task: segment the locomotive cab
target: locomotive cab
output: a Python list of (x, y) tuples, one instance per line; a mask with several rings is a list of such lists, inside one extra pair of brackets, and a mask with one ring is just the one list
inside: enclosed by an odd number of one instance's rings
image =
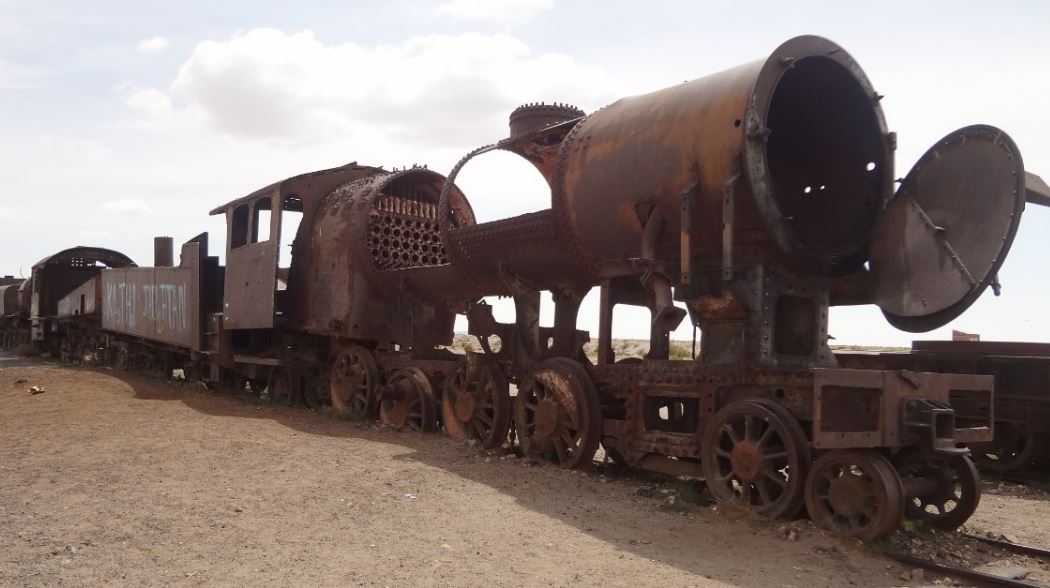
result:
[[(226, 260), (221, 318), (221, 329), (229, 332), (234, 350), (262, 349), (270, 342), (272, 329), (293, 319), (294, 275), (296, 271), (294, 255), (304, 245), (303, 228), (309, 226), (308, 218), (317, 210), (320, 200), (335, 187), (363, 175), (370, 169), (352, 163), (342, 167), (300, 175), (273, 184), (212, 210), (211, 215), (225, 214), (227, 227)], [(290, 243), (290, 251), (281, 251), (283, 243)]]

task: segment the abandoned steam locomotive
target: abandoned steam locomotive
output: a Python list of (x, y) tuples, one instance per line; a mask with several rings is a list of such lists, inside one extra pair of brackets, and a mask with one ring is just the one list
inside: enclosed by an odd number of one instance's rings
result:
[[(828, 308), (840, 304), (878, 304), (891, 324), (908, 331), (931, 330), (959, 315), (993, 282), (1013, 239), (1026, 198), (1026, 175), (1018, 149), (1004, 132), (986, 125), (961, 128), (933, 146), (893, 193), (895, 135), (886, 128), (878, 95), (851, 56), (829, 40), (807, 35), (784, 42), (769, 58), (652, 93), (620, 100), (590, 115), (565, 105), (527, 105), (511, 113), (509, 138), (470, 153), (446, 177), (422, 167), (392, 172), (356, 163), (286, 179), (214, 209), (227, 223), (225, 267), (209, 254), (207, 233), (185, 242), (175, 267), (170, 238), (157, 239), (155, 267), (138, 267), (117, 252), (88, 248), (66, 250), (35, 265), (30, 281), (1, 290), (8, 343), (29, 338), (65, 357), (188, 370), (205, 380), (264, 388), (271, 397), (313, 403), (329, 399), (337, 409), (378, 416), (383, 421), (477, 439), (486, 448), (514, 442), (525, 452), (570, 468), (590, 464), (600, 444), (609, 458), (624, 465), (705, 478), (714, 496), (770, 517), (792, 517), (804, 508), (819, 525), (866, 539), (894, 533), (905, 513), (951, 529), (963, 523), (977, 507), (981, 488), (964, 444), (992, 441), (993, 376), (901, 370), (877, 363), (862, 369), (842, 369), (828, 346)], [(550, 209), (480, 224), (454, 178), (473, 158), (496, 149), (517, 153), (537, 167), (551, 187)], [(650, 350), (644, 359), (615, 357), (611, 336), (615, 305), (647, 307), (652, 316)], [(582, 352), (590, 333), (576, 329), (581, 299), (596, 286), (601, 293), (597, 362)], [(698, 357), (669, 360), (669, 333), (688, 317), (701, 334)], [(485, 352), (465, 356), (449, 352), (456, 314), (463, 314)], [(511, 296), (517, 320), (499, 324), (483, 297)], [(540, 291), (550, 291), (555, 305), (553, 327), (539, 324)], [(290, 257), (277, 245), (294, 218), (299, 222)]]

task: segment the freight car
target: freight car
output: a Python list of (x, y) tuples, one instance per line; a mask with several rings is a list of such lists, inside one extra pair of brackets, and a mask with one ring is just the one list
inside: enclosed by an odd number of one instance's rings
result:
[(914, 341), (910, 352), (836, 352), (840, 365), (861, 369), (873, 368), (921, 371), (987, 374), (995, 377), (994, 422), (994, 437), (991, 442), (972, 445), (973, 456), (978, 466), (992, 472), (1005, 473), (1017, 471), (1033, 465), (1046, 457), (1050, 435), (1050, 344), (1025, 342), (979, 341)]
[[(109, 268), (70, 294), (67, 309), (94, 292), (101, 334), (66, 330), (74, 351), (101, 344), (105, 356), (119, 365), (181, 365), (203, 379), (262, 389), (272, 398), (317, 403), (327, 396), (335, 408), (425, 430), (436, 428), (491, 448), (513, 441), (524, 452), (570, 468), (590, 464), (600, 444), (611, 459), (633, 467), (704, 476), (715, 497), (769, 517), (792, 517), (805, 508), (817, 524), (861, 538), (883, 537), (896, 529), (905, 513), (954, 529), (976, 509), (981, 488), (964, 444), (992, 441), (992, 376), (841, 367), (827, 345), (829, 305), (877, 304), (898, 329), (928, 331), (958, 316), (989, 286), (1009, 249), (1024, 205), (1025, 173), (1018, 149), (1004, 132), (989, 126), (965, 127), (937, 142), (893, 193), (895, 135), (887, 130), (877, 94), (854, 60), (836, 44), (814, 36), (789, 40), (763, 60), (649, 94), (623, 99), (590, 115), (566, 105), (527, 105), (511, 113), (510, 137), (468, 154), (446, 177), (422, 167), (391, 171), (355, 164), (288, 178), (212, 210), (226, 217), (226, 266), (209, 256), (206, 233), (185, 244), (177, 268), (160, 254), (154, 268)], [(551, 187), (550, 209), (479, 224), (454, 178), (474, 158), (496, 149), (514, 152), (537, 167)], [(651, 311), (650, 350), (644, 359), (616, 358), (611, 344), (614, 307), (635, 305)], [(577, 328), (580, 303), (596, 287), (601, 294), (596, 364), (581, 350), (591, 335)], [(687, 360), (669, 359), (669, 333), (687, 317), (701, 335), (700, 355)], [(460, 357), (449, 351), (456, 314), (463, 314), (484, 352)], [(483, 297), (511, 296), (516, 321), (499, 324)], [(554, 299), (554, 325), (539, 325), (541, 291)], [(281, 251), (281, 235), (296, 227), (291, 251)]]
[[(43, 350), (65, 358), (72, 359), (70, 343), (76, 336), (67, 332), (82, 325), (92, 333), (98, 333), (97, 319), (92, 324), (93, 310), (98, 294), (91, 290), (90, 282), (97, 279), (103, 269), (135, 265), (125, 254), (103, 248), (79, 246), (58, 252), (43, 259), (32, 266), (30, 279), (26, 280), (5, 279), (9, 284), (0, 287), (0, 308), (3, 318), (3, 343), (8, 347), (31, 342), (35, 343)], [(93, 354), (97, 348), (89, 347), (75, 351)]]
[(0, 348), (10, 348), (27, 342), (20, 339), (19, 334), (23, 332), (28, 333), (28, 329), (20, 329), (20, 323), (22, 316), (22, 307), (20, 293), (20, 289), (25, 280), (10, 275), (0, 277)]

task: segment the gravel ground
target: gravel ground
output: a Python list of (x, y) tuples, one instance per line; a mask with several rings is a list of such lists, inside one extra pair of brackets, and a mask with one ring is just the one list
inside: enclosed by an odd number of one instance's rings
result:
[[(824, 534), (804, 520), (786, 525), (692, 504), (687, 487), (598, 470), (574, 473), (479, 451), (446, 438), (341, 421), (321, 412), (253, 404), (241, 398), (208, 392), (193, 384), (172, 384), (133, 374), (55, 365), (0, 355), (0, 585), (479, 585), (736, 586), (886, 586), (943, 583), (942, 579), (918, 576), (880, 555), (879, 548)], [(987, 494), (973, 527), (1012, 535), (1025, 542), (1050, 545), (1046, 495)], [(932, 542), (948, 545), (952, 539), (918, 534), (899, 535), (895, 547)], [(41, 394), (29, 394), (31, 385), (44, 388)]]

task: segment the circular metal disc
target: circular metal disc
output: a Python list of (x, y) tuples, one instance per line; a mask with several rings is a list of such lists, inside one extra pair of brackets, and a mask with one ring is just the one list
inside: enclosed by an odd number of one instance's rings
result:
[(975, 125), (952, 132), (928, 150), (905, 178), (896, 195), (886, 208), (870, 244), (870, 265), (874, 280), (874, 300), (891, 324), (905, 331), (922, 332), (943, 326), (966, 310), (994, 279), (1013, 241), (1024, 205), (1024, 172), (1022, 159), (1014, 142), (1001, 130), (987, 125)]

